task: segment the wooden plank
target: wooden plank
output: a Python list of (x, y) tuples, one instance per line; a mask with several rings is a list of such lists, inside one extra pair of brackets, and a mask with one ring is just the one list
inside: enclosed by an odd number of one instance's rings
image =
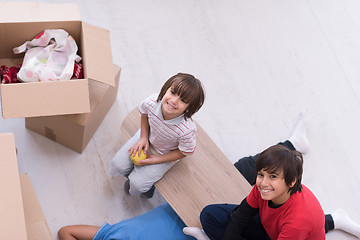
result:
[[(195, 152), (191, 155), (181, 160), (164, 175), (162, 179), (155, 183), (157, 189), (177, 213), (187, 226), (196, 226), (201, 227), (199, 217), (202, 209), (208, 204), (221, 203), (230, 203), (239, 204), (243, 198), (247, 196), (251, 189), (250, 185), (227, 158), (201, 127), (196, 122), (197, 128), (196, 136), (197, 142), (197, 147)], [(140, 126), (140, 114), (137, 107), (126, 117), (121, 127), (121, 132), (126, 140), (133, 136)]]

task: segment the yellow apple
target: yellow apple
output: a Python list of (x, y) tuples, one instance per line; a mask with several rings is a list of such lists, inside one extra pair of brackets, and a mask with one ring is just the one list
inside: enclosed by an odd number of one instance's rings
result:
[(141, 150), (140, 156), (138, 156), (138, 150), (135, 154), (135, 156), (131, 155), (130, 158), (132, 162), (136, 165), (140, 165), (139, 162), (141, 160), (143, 160), (147, 158), (147, 156), (144, 152), (144, 150)]

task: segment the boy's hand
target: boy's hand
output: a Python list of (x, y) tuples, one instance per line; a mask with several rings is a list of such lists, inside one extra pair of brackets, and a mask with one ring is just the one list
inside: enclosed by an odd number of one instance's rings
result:
[(144, 149), (144, 152), (146, 155), (149, 147), (149, 141), (145, 138), (140, 138), (138, 142), (135, 144), (128, 150), (130, 155), (135, 156), (136, 152), (138, 152), (138, 153), (139, 158), (141, 154), (141, 150)]
[(178, 160), (186, 156), (178, 149), (176, 150), (174, 150), (162, 155), (157, 156), (155, 155), (149, 155), (147, 156), (149, 157), (144, 160), (140, 160), (138, 163), (142, 166), (148, 165), (157, 164), (174, 161)]
[(144, 160), (139, 160), (138, 163), (142, 166), (148, 165), (152, 165), (158, 163), (157, 160), (159, 158), (154, 155), (149, 155), (147, 156), (149, 157)]

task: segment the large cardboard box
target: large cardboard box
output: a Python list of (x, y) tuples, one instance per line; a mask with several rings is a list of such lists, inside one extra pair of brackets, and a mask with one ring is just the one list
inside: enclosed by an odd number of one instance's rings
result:
[(120, 67), (116, 65), (113, 65), (113, 77), (116, 83), (115, 87), (107, 85), (94, 81), (89, 81), (90, 103), (90, 113), (80, 114), (66, 115), (39, 117), (26, 118), (25, 121), (26, 128), (34, 131), (76, 151), (82, 153), (88, 143), (101, 123), (116, 99), (120, 75)]
[[(21, 83), (15, 84), (1, 84), (1, 93), (2, 113), (4, 118), (9, 118), (43, 116), (83, 113), (90, 113), (89, 84), (90, 80), (96, 81), (102, 84), (115, 86), (115, 80), (112, 69), (113, 69), (111, 48), (110, 41), (110, 34), (108, 30), (94, 26), (79, 20), (70, 20), (73, 14), (75, 19), (79, 16), (76, 5), (67, 4), (63, 5), (39, 4), (19, 2), (20, 3), (8, 3), (0, 3), (1, 12), (0, 17), (0, 65), (14, 66), (22, 62), (24, 54), (16, 55), (13, 52), (13, 48), (19, 46), (25, 42), (31, 40), (44, 30), (49, 29), (56, 29), (60, 28), (66, 30), (75, 40), (79, 49), (78, 55), (82, 56), (82, 61), (84, 68), (84, 79), (76, 80), (52, 82)], [(65, 20), (60, 20), (63, 13)], [(19, 14), (20, 11), (25, 15)]]
[(18, 168), (14, 138), (13, 134), (9, 133), (0, 134), (0, 190), (0, 239), (15, 240), (22, 240), (27, 239), (27, 237), (23, 207), (23, 202), (21, 192)]
[(0, 239), (13, 240), (53, 240), (53, 238), (49, 228), (47, 222), (29, 178), (27, 174), (23, 174), (19, 177), (14, 137), (12, 133), (0, 133), (0, 189)]

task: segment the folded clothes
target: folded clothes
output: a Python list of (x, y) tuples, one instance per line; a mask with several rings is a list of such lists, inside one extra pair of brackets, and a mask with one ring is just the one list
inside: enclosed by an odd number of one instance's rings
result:
[(1, 83), (4, 84), (13, 83), (17, 83), (21, 82), (17, 79), (17, 74), (21, 66), (21, 64), (19, 64), (19, 65), (15, 67), (15, 66), (10, 67), (10, 68), (4, 65), (1, 66), (0, 69)]
[(83, 67), (82, 63), (79, 63), (75, 62), (74, 68), (73, 75), (71, 79), (83, 79)]

